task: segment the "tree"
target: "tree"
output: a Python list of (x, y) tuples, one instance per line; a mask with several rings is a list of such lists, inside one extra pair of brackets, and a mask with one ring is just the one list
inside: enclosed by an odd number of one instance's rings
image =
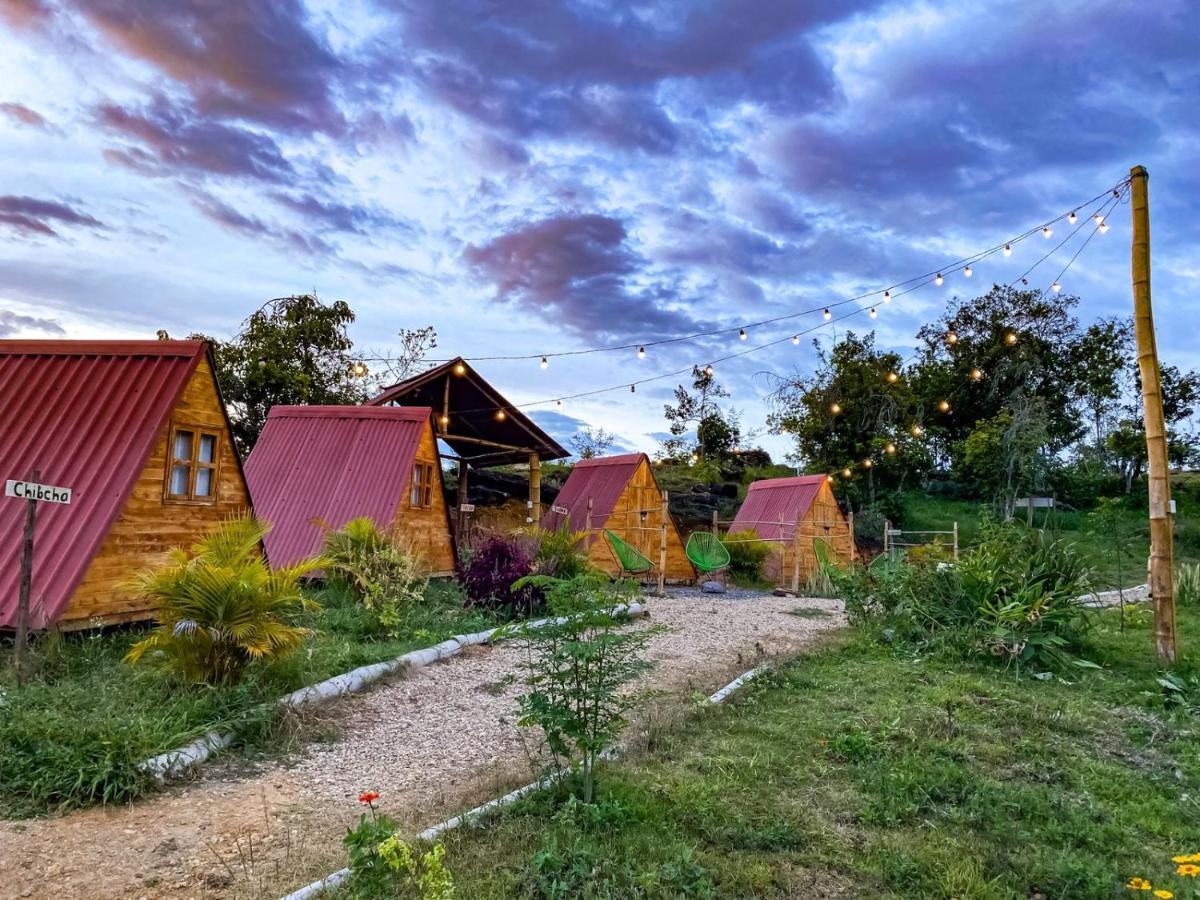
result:
[(797, 373), (778, 379), (771, 400), (772, 410), (767, 423), (777, 432), (791, 435), (795, 443), (795, 458), (803, 467), (820, 472), (833, 472), (871, 459), (872, 466), (866, 469), (869, 496), (876, 487), (899, 488), (908, 476), (924, 474), (933, 463), (925, 436), (914, 437), (911, 427), (925, 418), (902, 369), (900, 354), (876, 350), (874, 333), (860, 337), (851, 331), (828, 352), (814, 341), (818, 359), (818, 370), (810, 376)]
[(403, 328), (398, 333), (399, 344), (398, 351), (390, 354), (375, 351), (370, 354), (372, 358), (379, 360), (380, 371), (374, 376), (374, 383), (383, 388), (404, 380), (420, 371), (430, 351), (438, 347), (436, 330), (432, 325), (414, 329)]
[(991, 419), (979, 422), (964, 443), (961, 472), (965, 479), (985, 487), (990, 491), (993, 502), (1006, 519), (1012, 516), (1016, 496), (1035, 494), (1043, 485), (1048, 468), (1048, 460), (1043, 451), (1047, 440), (1047, 416), (1038, 398), (1022, 398), (1013, 409), (1006, 409)]
[(600, 427), (587, 426), (581, 429), (571, 437), (570, 442), (574, 455), (581, 459), (590, 459), (602, 456), (612, 447), (616, 440), (616, 435)]
[[(1160, 381), (1164, 418), (1167, 429), (1169, 462), (1177, 466), (1187, 465), (1195, 459), (1198, 452), (1197, 441), (1194, 435), (1185, 434), (1180, 427), (1194, 416), (1200, 401), (1200, 374), (1195, 371), (1183, 372), (1176, 366), (1163, 366), (1160, 370)], [(1131, 398), (1124, 406), (1125, 417), (1121, 419), (1116, 429), (1108, 435), (1107, 446), (1117, 462), (1118, 468), (1125, 481), (1125, 491), (1130, 494), (1134, 482), (1140, 475), (1146, 463), (1146, 448), (1144, 426), (1141, 409), (1141, 381), (1135, 370), (1134, 385)]]
[(1127, 319), (1106, 319), (1093, 324), (1086, 329), (1074, 345), (1071, 363), (1074, 372), (1076, 398), (1088, 413), (1092, 423), (1097, 451), (1105, 447), (1103, 427), (1106, 416), (1110, 416), (1115, 404), (1120, 398), (1128, 378), (1134, 357), (1131, 322)]
[[(692, 372), (692, 390), (680, 385), (675, 388), (675, 404), (664, 405), (664, 412), (672, 437), (663, 442), (664, 453), (669, 458), (679, 459), (695, 455), (700, 462), (719, 464), (727, 462), (740, 441), (740, 426), (737, 411), (723, 409), (717, 401), (729, 397), (729, 393), (716, 379), (712, 368), (694, 366)], [(687, 436), (694, 429), (694, 440)]]
[(275, 405), (358, 404), (367, 397), (363, 379), (355, 374), (355, 362), (347, 327), (356, 319), (347, 302), (322, 303), (314, 293), (272, 299), (249, 317), (233, 340), (223, 343), (199, 334), (190, 336), (213, 341), (218, 380), (229, 409), (233, 434), (243, 454), (250, 452), (264, 424), (270, 408)]

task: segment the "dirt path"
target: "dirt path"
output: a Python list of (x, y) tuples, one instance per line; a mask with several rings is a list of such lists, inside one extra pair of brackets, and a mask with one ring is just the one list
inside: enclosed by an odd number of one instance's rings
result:
[[(0, 823), (0, 885), (4, 896), (40, 898), (273, 897), (345, 864), (339, 839), (359, 814), (358, 793), (370, 789), (382, 793), (381, 807), (407, 825), (424, 827), (530, 778), (524, 731), (515, 725), (515, 697), (520, 688), (509, 680), (521, 656), (515, 645), (474, 649), (340, 704), (341, 738), (329, 744), (315, 744), (300, 758), (254, 770), (237, 760), (204, 769), (197, 780), (126, 807), (85, 810), (55, 819)], [(654, 637), (649, 654), (658, 664), (649, 681), (676, 698), (711, 690), (765, 657), (790, 654), (842, 623), (839, 603), (827, 600), (799, 600), (733, 593), (722, 598), (680, 591), (665, 599), (649, 599), (652, 622), (668, 628)], [(793, 615), (798, 606), (819, 611), (806, 616)]]

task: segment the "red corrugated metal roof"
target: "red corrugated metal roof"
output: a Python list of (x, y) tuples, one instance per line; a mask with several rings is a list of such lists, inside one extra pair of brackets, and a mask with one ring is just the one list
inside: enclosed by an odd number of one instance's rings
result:
[[(587, 500), (592, 499), (591, 525), (593, 529), (602, 528), (622, 493), (642, 461), (648, 459), (644, 452), (583, 460), (577, 463), (556, 498), (554, 505), (567, 508), (571, 531), (583, 531), (587, 527)], [(553, 529), (560, 527), (564, 518), (562, 514), (552, 512), (541, 520), (544, 528)]]
[(730, 533), (747, 530), (755, 530), (761, 538), (768, 540), (792, 540), (795, 523), (805, 516), (826, 481), (825, 474), (761, 480), (751, 484), (746, 497), (729, 529)]
[(267, 555), (273, 566), (291, 565), (320, 551), (324, 532), (313, 520), (320, 519), (336, 529), (355, 517), (367, 516), (383, 527), (391, 523), (405, 495), (422, 433), (432, 414), (428, 407), (277, 406), (272, 409), (244, 468), (255, 513), (273, 526), (265, 540)]
[[(0, 341), (0, 479), (28, 480), (36, 467), (43, 482), (72, 488), (71, 505), (41, 503), (38, 507), (31, 600), (31, 627), (40, 628), (58, 619), (125, 501), (173, 407), (207, 348), (201, 341)], [(25, 503), (0, 495), (0, 628), (15, 626)]]

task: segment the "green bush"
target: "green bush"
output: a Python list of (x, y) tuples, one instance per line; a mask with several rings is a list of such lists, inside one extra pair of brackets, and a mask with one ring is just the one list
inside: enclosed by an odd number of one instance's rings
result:
[(1180, 605), (1189, 606), (1200, 606), (1200, 564), (1182, 564), (1176, 567), (1175, 578), (1175, 588), (1176, 600)]
[(729, 574), (735, 581), (749, 583), (761, 582), (764, 577), (764, 564), (773, 547), (768, 543), (760, 540), (752, 529), (728, 534), (721, 541), (730, 553)]
[(158, 627), (128, 651), (127, 662), (152, 661), (186, 682), (214, 685), (238, 683), (250, 662), (286, 656), (299, 646), (310, 630), (289, 623), (293, 614), (316, 605), (301, 592), (301, 578), (324, 565), (319, 557), (288, 567), (271, 570), (261, 552), (262, 541), (270, 526), (252, 517), (240, 517), (223, 522), (189, 550), (173, 550), (169, 563), (137, 575), (133, 586), (137, 595), (156, 604)]
[(351, 520), (338, 530), (321, 523), (325, 530), (325, 570), (328, 580), (334, 585), (351, 591), (369, 613), (380, 632), (395, 636), (405, 630), (407, 617), (412, 608), (423, 602), (429, 581), (427, 568), (414, 552), (398, 545), (369, 518), (362, 517)]
[(522, 529), (517, 533), (527, 538), (534, 548), (534, 569), (536, 573), (566, 580), (586, 574), (591, 568), (587, 560), (586, 543), (587, 533), (582, 531), (570, 531), (569, 522), (564, 521), (558, 529), (545, 529), (533, 526)]

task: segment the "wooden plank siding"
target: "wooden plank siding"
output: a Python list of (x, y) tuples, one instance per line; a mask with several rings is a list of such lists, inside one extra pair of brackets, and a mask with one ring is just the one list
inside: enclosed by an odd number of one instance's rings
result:
[[(154, 609), (131, 595), (127, 584), (136, 572), (165, 562), (171, 548), (190, 545), (220, 520), (249, 510), (249, 496), (231, 440), (209, 361), (202, 357), (165, 424), (131, 492), (76, 589), (58, 626), (67, 629), (152, 617)], [(217, 491), (214, 503), (165, 501), (164, 495), (169, 437), (172, 425), (201, 427), (219, 433)]]
[[(662, 496), (648, 461), (642, 460), (619, 497), (603, 528), (610, 530), (637, 548), (658, 566), (660, 551), (660, 528), (662, 521)], [(666, 581), (674, 583), (691, 583), (697, 574), (687, 559), (682, 537), (673, 520), (668, 517)], [(608, 542), (601, 530), (591, 541), (588, 556), (590, 562), (603, 571), (615, 575), (619, 567)], [(641, 520), (639, 510), (647, 510), (645, 521)]]
[(414, 462), (432, 465), (435, 479), (430, 507), (414, 507), (411, 501), (412, 479), (411, 467), (391, 528), (394, 539), (401, 545), (409, 548), (423, 559), (434, 576), (451, 576), (455, 569), (455, 551), (451, 536), (449, 516), (445, 498), (442, 473), (432, 428), (427, 420), (424, 427)]
[[(819, 566), (814, 549), (814, 541), (822, 540), (832, 552), (832, 559), (845, 562), (851, 558), (852, 541), (848, 519), (842, 511), (829, 485), (824, 484), (805, 515), (797, 525), (798, 533), (799, 573), (801, 589), (812, 574), (818, 571)], [(792, 541), (781, 545), (776, 543), (779, 569), (778, 580), (789, 587), (793, 575), (797, 549)]]

